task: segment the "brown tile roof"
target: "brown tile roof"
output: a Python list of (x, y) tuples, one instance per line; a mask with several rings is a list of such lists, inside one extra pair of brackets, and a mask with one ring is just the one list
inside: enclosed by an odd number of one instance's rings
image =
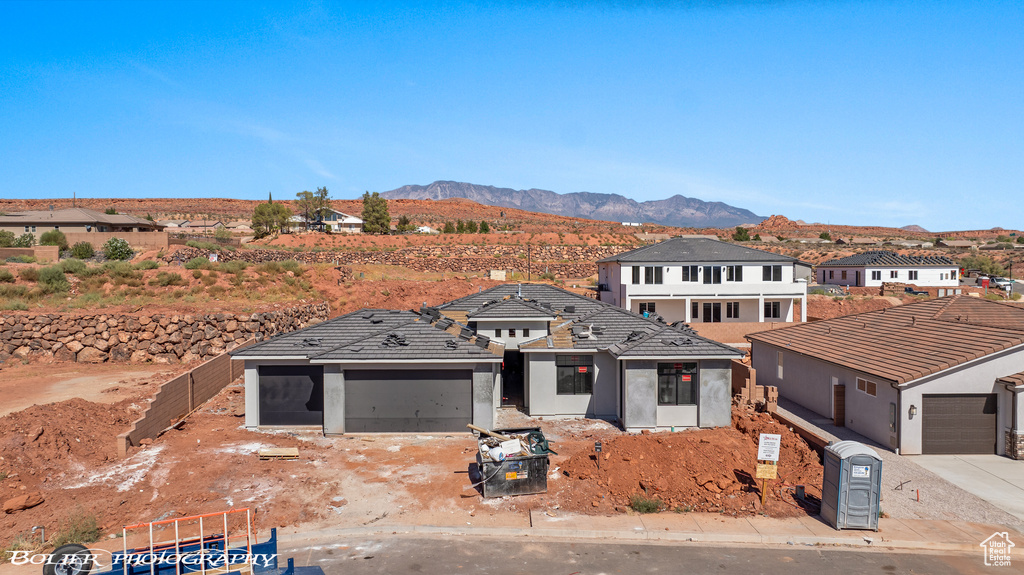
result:
[(52, 210), (33, 210), (13, 212), (0, 216), (0, 223), (20, 225), (24, 223), (49, 225), (54, 224), (104, 224), (114, 226), (148, 227), (152, 228), (161, 227), (155, 222), (125, 214), (107, 214), (93, 210), (82, 208), (64, 208)]
[(975, 359), (1024, 343), (1024, 309), (1011, 305), (963, 295), (957, 295), (895, 307), (748, 335), (747, 340), (770, 345), (902, 384)]
[(1005, 384), (1013, 385), (1019, 387), (1024, 387), (1024, 372), (1018, 372), (1018, 373), (1003, 377), (997, 379), (997, 382)]

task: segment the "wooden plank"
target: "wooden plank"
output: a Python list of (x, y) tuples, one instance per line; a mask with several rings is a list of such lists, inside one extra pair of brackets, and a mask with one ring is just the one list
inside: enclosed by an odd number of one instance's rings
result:
[(260, 460), (277, 459), (297, 459), (299, 455), (299, 449), (293, 447), (291, 448), (263, 448), (259, 450), (258, 454)]

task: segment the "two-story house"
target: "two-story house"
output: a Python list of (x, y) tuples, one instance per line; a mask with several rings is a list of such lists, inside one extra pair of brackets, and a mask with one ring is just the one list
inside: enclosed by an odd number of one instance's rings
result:
[(809, 265), (791, 257), (706, 238), (680, 237), (612, 256), (598, 261), (599, 300), (640, 313), (657, 314), (669, 321), (700, 322), (782, 322), (805, 321), (807, 285), (802, 272)]
[(877, 287), (889, 282), (907, 283), (922, 286), (954, 287), (959, 286), (959, 264), (946, 256), (912, 256), (899, 254), (891, 251), (870, 251), (824, 262), (817, 265), (817, 279), (819, 284), (828, 284), (850, 286)]
[[(319, 228), (322, 223), (324, 231), (351, 233), (361, 233), (363, 229), (363, 221), (361, 218), (347, 214), (331, 208), (328, 208), (321, 221), (311, 222), (309, 227)], [(290, 218), (291, 228), (303, 229), (307, 228), (305, 217), (300, 214)]]

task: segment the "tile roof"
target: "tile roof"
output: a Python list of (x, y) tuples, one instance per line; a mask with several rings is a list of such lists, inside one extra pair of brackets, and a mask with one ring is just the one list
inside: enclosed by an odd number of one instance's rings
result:
[(502, 354), (493, 352), (486, 347), (488, 339), (476, 340), (470, 333), (463, 337), (454, 335), (436, 325), (421, 321), (412, 321), (403, 325), (366, 336), (312, 357), (313, 361), (352, 360), (379, 360), (383, 361), (440, 359), (472, 361), (501, 361)]
[(232, 352), (232, 356), (237, 358), (254, 357), (285, 357), (308, 358), (338, 346), (344, 345), (372, 334), (387, 331), (416, 320), (420, 316), (414, 312), (380, 309), (363, 309), (331, 319), (311, 327), (275, 337), (253, 345)]
[(555, 318), (558, 312), (533, 301), (525, 300), (512, 296), (505, 299), (493, 300), (466, 314), (468, 319), (509, 318)]
[(959, 267), (956, 262), (945, 256), (911, 256), (899, 254), (895, 252), (882, 250), (874, 250), (827, 261), (817, 265), (821, 267), (840, 266), (852, 266), (927, 267), (932, 266), (941, 267)]
[(471, 313), (489, 302), (515, 296), (521, 293), (523, 299), (530, 300), (538, 304), (547, 304), (564, 319), (574, 319), (607, 305), (599, 301), (546, 284), (523, 283), (523, 284), (510, 283), (501, 285), (442, 304), (438, 309), (445, 315), (454, 318), (458, 312)]
[(103, 224), (121, 226), (159, 227), (157, 223), (149, 220), (125, 214), (107, 214), (93, 210), (82, 208), (64, 208), (52, 210), (31, 210), (8, 213), (0, 216), (0, 223), (20, 225), (24, 223), (62, 224)]
[(997, 382), (1004, 384), (1012, 385), (1018, 387), (1024, 387), (1024, 372), (1019, 372), (1017, 373), (1003, 377), (997, 379)]
[(875, 311), (751, 334), (746, 337), (752, 342), (767, 344), (901, 384), (1019, 345), (1024, 344), (1024, 309), (1008, 304), (962, 295), (955, 295)]
[(675, 263), (700, 262), (797, 262), (795, 258), (726, 242), (706, 238), (680, 237), (636, 249), (598, 260), (598, 263), (609, 262), (671, 262)]

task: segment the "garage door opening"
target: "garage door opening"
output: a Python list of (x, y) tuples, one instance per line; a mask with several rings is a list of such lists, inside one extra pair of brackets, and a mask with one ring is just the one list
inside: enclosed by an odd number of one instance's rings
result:
[(922, 454), (994, 454), (997, 449), (997, 396), (993, 394), (951, 394), (949, 395), (924, 395), (922, 401)]
[(259, 366), (259, 424), (268, 426), (285, 425), (319, 426), (323, 425), (323, 366)]
[(392, 370), (345, 370), (345, 432), (447, 432), (466, 431), (466, 424), (472, 423), (472, 370)]

